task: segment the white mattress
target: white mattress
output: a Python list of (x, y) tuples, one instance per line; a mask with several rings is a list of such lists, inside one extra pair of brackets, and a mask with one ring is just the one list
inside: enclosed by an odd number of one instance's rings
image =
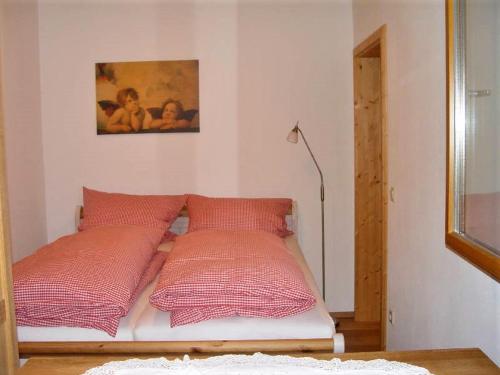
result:
[[(335, 332), (334, 324), (328, 312), (296, 240), (295, 236), (290, 236), (285, 239), (288, 248), (297, 260), (303, 271), (306, 279), (317, 300), (316, 306), (307, 312), (279, 319), (254, 318), (234, 317), (204, 321), (199, 323), (170, 328), (170, 313), (158, 310), (149, 304), (149, 296), (156, 285), (156, 281), (150, 284), (144, 291), (128, 315), (121, 320), (116, 337), (112, 337), (103, 331), (92, 329), (64, 327), (18, 327), (18, 341), (187, 341), (220, 340), (287, 339), (332, 338)], [(173, 243), (163, 245), (160, 250), (169, 251)]]

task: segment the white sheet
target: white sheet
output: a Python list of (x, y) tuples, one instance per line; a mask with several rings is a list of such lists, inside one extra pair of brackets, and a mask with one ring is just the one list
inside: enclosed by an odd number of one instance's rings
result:
[[(286, 245), (297, 260), (303, 271), (306, 279), (317, 300), (316, 306), (311, 310), (301, 314), (279, 319), (252, 318), (234, 317), (211, 320), (189, 325), (170, 328), (170, 313), (158, 310), (149, 304), (149, 297), (156, 284), (156, 280), (145, 289), (127, 316), (121, 320), (116, 337), (112, 337), (100, 330), (82, 328), (62, 327), (17, 327), (19, 341), (167, 341), (183, 341), (253, 339), (296, 339), (319, 338), (332, 338), (335, 331), (334, 324), (321, 297), (310, 270), (307, 266), (295, 236), (290, 236), (285, 239)], [(174, 243), (170, 242), (161, 246), (158, 250), (169, 251)]]

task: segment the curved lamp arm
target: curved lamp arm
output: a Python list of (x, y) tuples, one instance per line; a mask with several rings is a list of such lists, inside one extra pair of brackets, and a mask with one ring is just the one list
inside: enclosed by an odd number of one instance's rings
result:
[(298, 126), (299, 122), (297, 121), (296, 125), (290, 132), (287, 138), (288, 141), (292, 143), (298, 143), (298, 134), (300, 134), (309, 152), (320, 175), (321, 182), (320, 189), (321, 204), (322, 236), (322, 296), (325, 301), (325, 246), (324, 223), (324, 185), (323, 174), (311, 149), (302, 131)]
[(321, 200), (324, 201), (324, 185), (323, 174), (311, 149), (302, 131), (298, 126), (298, 121), (296, 125), (292, 131), (299, 132), (309, 152), (318, 171), (320, 175), (321, 185)]

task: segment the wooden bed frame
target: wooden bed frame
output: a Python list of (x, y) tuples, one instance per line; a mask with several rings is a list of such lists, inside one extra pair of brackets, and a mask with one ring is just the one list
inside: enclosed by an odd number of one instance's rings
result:
[[(191, 353), (221, 354), (228, 353), (252, 353), (256, 352), (269, 353), (344, 353), (344, 339), (342, 334), (336, 333), (333, 338), (303, 339), (252, 340), (226, 340), (204, 341), (115, 341), (35, 342), (18, 342), (20, 357), (25, 358), (33, 356), (71, 355), (148, 355)], [(296, 230), (296, 207), (294, 202), (286, 214), (292, 216), (294, 230)], [(75, 222), (76, 226), (84, 216), (83, 206), (78, 206), (76, 211)], [(188, 217), (188, 212), (185, 206), (180, 213), (178, 217)]]
[[(293, 230), (296, 231), (296, 220), (297, 222), (296, 216), (297, 210), (295, 201), (293, 201), (286, 214), (288, 216), (292, 216), (292, 219), (294, 223), (294, 227)], [(75, 224), (75, 228), (78, 228), (78, 226), (80, 222), (84, 217), (84, 207), (79, 205), (76, 207)], [(179, 217), (185, 217), (185, 218), (189, 217), (187, 206), (184, 206), (180, 212), (178, 216)]]
[(72, 355), (153, 355), (196, 353), (216, 354), (239, 353), (253, 353), (257, 352), (268, 353), (334, 353), (334, 341), (342, 341), (342, 337), (330, 339), (291, 339), (269, 340), (231, 340), (209, 341), (151, 341), (89, 342), (19, 342), (19, 351), (20, 357), (25, 358), (33, 356)]

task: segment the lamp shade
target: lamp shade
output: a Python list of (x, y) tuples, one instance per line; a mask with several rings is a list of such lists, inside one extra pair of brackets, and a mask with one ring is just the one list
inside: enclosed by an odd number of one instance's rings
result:
[(296, 127), (289, 132), (289, 133), (287, 137), (287, 141), (293, 143), (298, 143), (298, 131)]

